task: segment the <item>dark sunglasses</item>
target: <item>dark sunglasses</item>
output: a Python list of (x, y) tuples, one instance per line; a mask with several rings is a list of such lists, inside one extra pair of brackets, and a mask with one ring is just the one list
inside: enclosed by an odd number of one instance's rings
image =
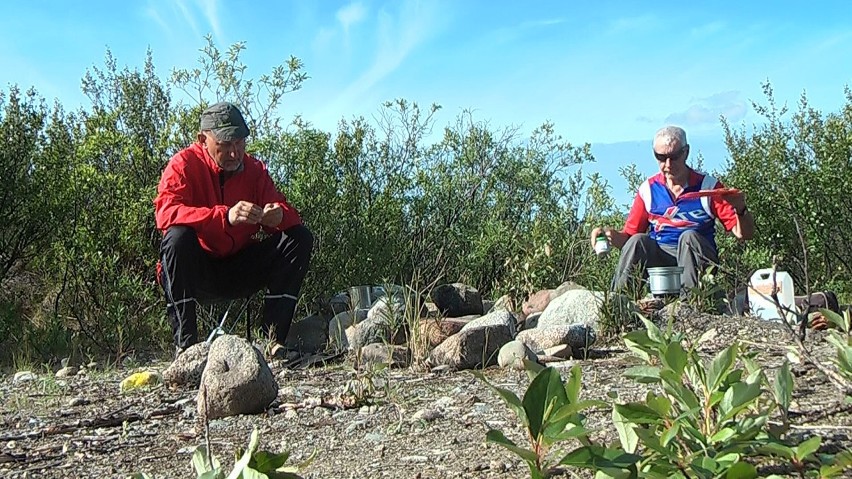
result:
[(670, 154), (662, 154), (655, 152), (654, 153), (655, 158), (660, 162), (665, 162), (668, 158), (672, 161), (680, 161), (683, 157), (685, 153), (689, 146), (690, 145), (685, 145), (676, 151)]

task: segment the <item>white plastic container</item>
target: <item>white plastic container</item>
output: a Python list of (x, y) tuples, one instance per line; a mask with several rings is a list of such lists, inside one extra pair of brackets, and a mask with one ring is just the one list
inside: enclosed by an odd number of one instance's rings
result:
[[(780, 321), (780, 316), (771, 296), (774, 284), (772, 268), (756, 270), (750, 278), (748, 292), (749, 308), (752, 315), (768, 320)], [(792, 277), (785, 271), (776, 271), (774, 282), (778, 289), (777, 296), (781, 305), (792, 310), (786, 313), (788, 323), (792, 324), (796, 323), (794, 286)]]
[(597, 255), (602, 256), (607, 254), (610, 250), (609, 241), (605, 235), (602, 234), (597, 237), (594, 245), (594, 249)]

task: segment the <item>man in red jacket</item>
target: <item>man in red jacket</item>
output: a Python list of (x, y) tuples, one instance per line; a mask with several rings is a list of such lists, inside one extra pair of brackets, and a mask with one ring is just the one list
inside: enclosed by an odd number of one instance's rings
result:
[[(304, 226), (298, 213), (276, 188), (264, 164), (245, 152), (246, 138), (251, 133), (236, 105), (224, 102), (215, 104), (203, 111), (197, 141), (171, 158), (162, 174), (155, 203), (156, 226), (164, 233), (158, 274), (168, 302), (167, 309), (177, 347), (183, 349), (197, 342), (196, 301), (243, 298), (265, 287), (263, 322), (264, 333), (276, 342), (270, 351), (273, 355), (281, 355), (294, 313), (298, 295), (309, 264), (313, 243), (312, 233)], [(270, 236), (260, 241), (254, 238), (262, 230)]]

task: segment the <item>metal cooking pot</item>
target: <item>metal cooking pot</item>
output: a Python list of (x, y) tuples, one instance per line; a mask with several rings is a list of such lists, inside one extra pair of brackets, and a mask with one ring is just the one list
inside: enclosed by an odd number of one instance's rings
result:
[(671, 267), (663, 267), (647, 268), (650, 290), (653, 295), (660, 295), (679, 294), (682, 287), (682, 283), (681, 279), (684, 268), (677, 266)]

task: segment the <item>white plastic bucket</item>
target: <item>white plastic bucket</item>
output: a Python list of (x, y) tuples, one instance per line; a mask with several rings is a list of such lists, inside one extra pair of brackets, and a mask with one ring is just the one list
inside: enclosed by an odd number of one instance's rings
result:
[(787, 321), (792, 324), (796, 322), (794, 285), (792, 277), (785, 271), (776, 271), (774, 281), (771, 267), (755, 271), (750, 279), (748, 292), (749, 308), (752, 315), (768, 320), (780, 321), (780, 316), (771, 296), (774, 284), (778, 287), (777, 296), (781, 306), (794, 310), (786, 312)]

